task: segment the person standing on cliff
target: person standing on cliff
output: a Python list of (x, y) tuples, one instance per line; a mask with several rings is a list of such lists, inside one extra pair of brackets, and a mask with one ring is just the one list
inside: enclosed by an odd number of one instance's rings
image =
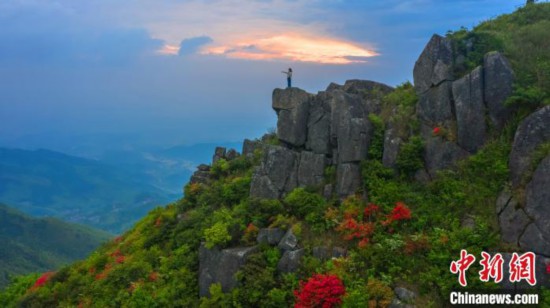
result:
[(287, 75), (287, 87), (290, 88), (291, 86), (292, 73), (292, 69), (290, 68), (289, 67), (288, 71), (283, 71), (281, 72)]

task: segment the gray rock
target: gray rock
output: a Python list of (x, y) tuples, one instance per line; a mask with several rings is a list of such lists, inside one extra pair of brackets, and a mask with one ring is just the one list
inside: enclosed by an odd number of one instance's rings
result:
[(530, 223), (527, 227), (525, 231), (520, 238), (519, 242), (519, 246), (525, 251), (530, 251), (546, 256), (550, 256), (550, 241), (544, 237), (542, 232), (535, 223)]
[(436, 176), (437, 171), (449, 168), (454, 166), (458, 160), (465, 158), (469, 155), (469, 153), (455, 144), (451, 142), (443, 140), (441, 137), (427, 137), (425, 144), (424, 159), (426, 168), (431, 178)]
[(215, 163), (219, 160), (221, 159), (225, 159), (226, 153), (226, 148), (224, 147), (217, 147), (216, 146), (215, 151), (213, 158), (213, 163)]
[(311, 152), (305, 151), (300, 152), (300, 158), (297, 175), (298, 185), (301, 186), (316, 186), (322, 184), (324, 177), (324, 172), (326, 164), (326, 160), (324, 154), (315, 154)]
[(320, 93), (311, 101), (307, 129), (306, 149), (310, 150), (318, 154), (331, 154), (330, 139), (330, 124), (331, 118), (329, 101), (330, 103), (331, 97), (326, 93)]
[(352, 162), (358, 162), (366, 158), (369, 142), (370, 144), (370, 136), (372, 132), (372, 126), (367, 117), (365, 106), (361, 100), (355, 96), (349, 95), (341, 91), (335, 91), (333, 92), (331, 125), (331, 138), (335, 140), (337, 145), (339, 162), (343, 163)]
[(484, 97), (488, 112), (489, 117), (495, 127), (499, 132), (504, 126), (504, 125), (510, 117), (513, 109), (504, 105), (507, 98), (511, 95), (513, 90), (514, 74), (510, 64), (506, 58), (499, 52), (490, 52), (484, 56)]
[(285, 192), (289, 192), (296, 187), (296, 171), (299, 155), (291, 150), (281, 146), (276, 146), (270, 145), (265, 147), (264, 154), (261, 165), (257, 168), (252, 177), (250, 193), (251, 197), (273, 199), (280, 198)]
[(426, 122), (430, 125), (433, 126), (446, 123), (453, 119), (452, 106), (452, 82), (443, 82), (437, 86), (430, 88), (424, 93), (419, 95), (419, 99), (416, 112), (420, 120)]
[(532, 155), (534, 150), (543, 143), (550, 141), (550, 105), (542, 108), (525, 118), (516, 131), (509, 161), (510, 174), (513, 187), (518, 187), (526, 178), (532, 163)]
[(501, 238), (503, 242), (508, 243), (517, 244), (520, 236), (530, 222), (530, 220), (523, 210), (524, 209), (518, 208), (518, 204), (515, 199), (511, 199), (504, 207), (502, 211), (499, 216), (499, 222), (500, 228)]
[(391, 308), (415, 308), (416, 306), (408, 304), (403, 303), (403, 302), (396, 298), (394, 298), (388, 307)]
[(446, 80), (453, 80), (453, 68), (452, 70), (453, 56), (452, 45), (449, 39), (437, 35), (433, 35), (418, 59), (415, 64), (413, 74), (415, 89), (418, 94), (425, 92), (431, 87), (437, 85)]
[(541, 232), (543, 237), (549, 241), (550, 241), (550, 154), (546, 158), (541, 161), (533, 174), (532, 179), (526, 187), (525, 211), (529, 216), (533, 218), (534, 222)]
[(334, 189), (332, 184), (326, 184), (323, 188), (323, 197), (328, 200), (329, 199), (332, 197), (333, 191)]
[(243, 142), (242, 155), (246, 156), (247, 157), (253, 157), (254, 153), (256, 149), (261, 148), (261, 143), (258, 141), (254, 141), (247, 139), (246, 138)]
[(305, 249), (299, 249), (292, 251), (285, 251), (283, 255), (279, 261), (277, 266), (277, 270), (282, 273), (288, 273), (295, 272), (299, 269), (300, 263), (301, 258), (305, 255)]
[(402, 287), (397, 287), (394, 289), (395, 295), (396, 293), (397, 298), (403, 301), (408, 302), (414, 300), (417, 296), (418, 295), (414, 292)]
[(293, 233), (291, 227), (285, 234), (281, 240), (280, 241), (278, 245), (279, 248), (284, 251), (290, 250), (294, 250), (296, 249), (298, 244), (298, 240), (296, 236)]
[[(528, 284), (524, 281), (513, 283), (510, 282), (509, 264), (512, 258), (512, 253), (501, 253), (503, 257), (503, 280), (499, 285), (506, 290), (516, 290), (520, 291), (533, 288), (533, 287)], [(535, 255), (535, 273), (537, 282), (536, 287), (543, 287), (547, 288), (550, 287), (550, 275), (546, 271), (546, 266), (550, 263), (550, 259), (547, 258), (541, 255)], [(522, 252), (520, 252), (517, 254), (521, 256)], [(490, 255), (494, 256), (494, 253)]]
[(497, 215), (501, 213), (511, 200), (512, 199), (512, 195), (510, 191), (507, 189), (503, 189), (497, 198), (496, 205), (496, 211)]
[(460, 146), (473, 154), (484, 144), (486, 137), (485, 108), (483, 100), (483, 77), (481, 67), (476, 67), (471, 73), (452, 83), (452, 90), (454, 99), (456, 114), (458, 139), (457, 141)]
[(289, 88), (285, 89), (274, 89), (273, 96), (272, 108), (276, 111), (278, 116), (277, 127), (277, 135), (280, 140), (295, 146), (303, 146), (306, 142), (309, 107), (309, 102), (311, 95), (301, 89), (295, 88)]
[(234, 276), (237, 271), (244, 265), (249, 255), (256, 251), (257, 246), (252, 247), (236, 248), (220, 250), (215, 248), (211, 249), (207, 249), (203, 244), (199, 249), (199, 292), (200, 296), (209, 296), (209, 288), (212, 283), (220, 283), (222, 287), (222, 292), (228, 292), (236, 286), (237, 282)]
[(475, 221), (473, 216), (467, 214), (463, 218), (461, 222), (461, 227), (464, 229), (475, 229), (476, 225)]
[(352, 80), (347, 80), (341, 88), (344, 91), (350, 94), (358, 94), (360, 95), (367, 94), (366, 96), (368, 97), (369, 92), (375, 91), (379, 93), (376, 94), (384, 95), (394, 90), (393, 88), (385, 84), (373, 81), (367, 80), (362, 80), (354, 79)]
[(325, 91), (328, 92), (336, 90), (340, 90), (342, 89), (342, 85), (337, 84), (333, 82), (331, 82), (328, 87), (327, 87)]
[(210, 171), (210, 166), (205, 164), (200, 164), (197, 168), (197, 170), (202, 171)]
[(361, 185), (361, 172), (360, 167), (358, 163), (345, 163), (337, 165), (337, 169), (336, 192), (339, 197), (345, 197), (354, 194)]
[(385, 167), (391, 168), (395, 168), (397, 158), (402, 140), (396, 133), (395, 129), (390, 127), (385, 130), (384, 137), (384, 146), (383, 153), (382, 162)]
[(259, 230), (257, 238), (257, 242), (261, 244), (266, 243), (270, 245), (277, 245), (281, 240), (285, 234), (285, 231), (279, 228), (263, 228)]
[(239, 155), (239, 153), (234, 149), (229, 149), (226, 153), (226, 159), (229, 161), (234, 159), (238, 157)]
[(211, 178), (210, 173), (209, 171), (205, 171), (197, 170), (192, 175), (189, 181), (190, 183), (194, 183), (207, 184), (210, 180)]
[(333, 247), (332, 249), (328, 247), (324, 246), (317, 246), (319, 247), (314, 247), (312, 250), (312, 255), (316, 258), (325, 261), (323, 260), (328, 260), (332, 258), (336, 258), (343, 257), (347, 256), (347, 250), (343, 248), (339, 247)]

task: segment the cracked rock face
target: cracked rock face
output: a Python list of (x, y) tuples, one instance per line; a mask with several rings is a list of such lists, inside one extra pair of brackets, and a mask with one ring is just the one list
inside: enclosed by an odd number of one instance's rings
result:
[(514, 74), (510, 64), (506, 58), (499, 52), (490, 52), (484, 56), (483, 70), (484, 80), (484, 97), (488, 112), (489, 117), (494, 127), (499, 131), (504, 127), (504, 125), (510, 117), (512, 112), (512, 108), (505, 106), (506, 99), (511, 95), (513, 90)]
[(550, 142), (550, 106), (545, 106), (527, 117), (523, 121), (519, 126), (516, 132), (509, 161), (510, 174), (513, 187), (518, 187), (525, 179), (532, 164), (532, 155), (538, 146), (546, 142)]
[(446, 80), (453, 80), (452, 68), (453, 60), (453, 56), (452, 45), (450, 40), (438, 35), (433, 35), (418, 59), (415, 64), (413, 72), (414, 83), (417, 93), (422, 93)]

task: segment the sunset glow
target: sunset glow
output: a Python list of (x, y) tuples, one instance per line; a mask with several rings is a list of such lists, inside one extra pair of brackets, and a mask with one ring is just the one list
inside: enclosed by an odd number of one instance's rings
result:
[[(273, 36), (266, 38), (242, 40), (236, 43), (222, 43), (207, 45), (199, 50), (199, 54), (223, 56), (228, 58), (254, 60), (285, 60), (305, 62), (312, 62), (326, 64), (339, 64), (362, 63), (366, 62), (366, 59), (378, 55), (374, 50), (356, 44), (335, 39), (322, 37), (304, 36), (293, 34), (282, 34)], [(166, 45), (157, 52), (164, 55), (173, 55), (178, 54), (178, 46)]]

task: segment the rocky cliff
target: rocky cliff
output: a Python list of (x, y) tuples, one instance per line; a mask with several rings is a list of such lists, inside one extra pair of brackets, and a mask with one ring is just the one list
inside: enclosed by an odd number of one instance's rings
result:
[[(260, 199), (282, 199), (296, 188), (305, 187), (319, 191), (327, 200), (333, 197), (342, 198), (359, 193), (367, 200), (369, 192), (364, 190), (360, 164), (367, 159), (374, 132), (374, 126), (370, 116), (384, 113), (383, 103), (380, 98), (394, 91), (392, 87), (372, 81), (350, 80), (343, 85), (331, 84), (325, 90), (313, 95), (298, 88), (274, 89), (272, 97), (272, 107), (278, 117), (276, 136), (270, 140), (244, 140), (243, 155), (253, 155), (254, 149), (261, 149), (261, 160), (252, 177), (249, 196)], [(384, 123), (383, 165), (394, 168), (402, 142), (419, 134), (423, 142), (423, 167), (416, 170), (415, 179), (424, 183), (436, 177), (441, 170), (452, 168), (460, 161), (482, 149), (488, 141), (500, 135), (514, 115), (514, 110), (504, 103), (513, 91), (514, 73), (506, 57), (498, 52), (486, 53), (481, 65), (462, 76), (455, 75), (455, 63), (463, 57), (455, 53), (450, 39), (434, 34), (417, 60), (414, 69), (414, 89), (418, 98), (412, 120), (418, 122), (417, 129), (399, 133), (394, 129), (395, 121), (389, 120)], [(510, 185), (506, 185), (498, 199), (496, 209), (503, 242), (515, 245), (522, 250), (536, 252), (540, 261), (539, 272), (540, 280), (549, 285), (548, 277), (544, 276), (545, 264), (550, 256), (550, 155), (542, 159), (535, 155), (539, 147), (550, 141), (550, 105), (537, 110), (521, 121), (515, 134), (509, 161)], [(201, 274), (201, 294), (206, 295), (211, 282), (221, 282), (224, 290), (229, 290), (235, 281), (223, 282), (238, 270), (238, 266), (209, 262), (213, 255), (234, 255), (233, 250), (208, 252), (201, 247), (201, 266), (208, 271), (223, 267), (223, 277), (214, 280), (210, 274)], [(325, 171), (331, 168), (336, 170), (335, 183), (327, 183)], [(283, 259), (288, 259), (293, 254), (303, 255), (303, 250), (296, 247), (285, 252)], [(250, 248), (244, 248), (241, 258), (234, 259), (234, 264), (241, 264)], [(218, 149), (213, 159), (217, 160), (225, 149)], [(518, 189), (524, 191), (524, 197), (517, 196)], [(291, 258), (295, 264), (299, 258)], [(199, 178), (201, 171), (194, 177)]]

